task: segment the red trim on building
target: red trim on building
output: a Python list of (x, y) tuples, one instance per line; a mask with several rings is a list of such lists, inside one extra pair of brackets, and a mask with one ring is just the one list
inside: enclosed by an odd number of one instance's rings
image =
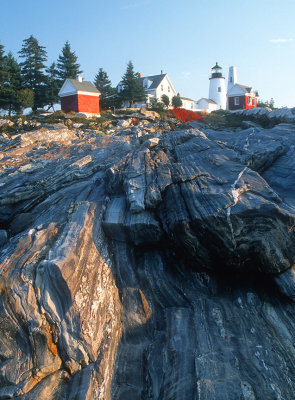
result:
[[(257, 106), (257, 97), (253, 97), (244, 95), (240, 96), (232, 96), (228, 97), (228, 106), (229, 110), (249, 109), (258, 107)], [(249, 101), (250, 98), (250, 103)]]
[(245, 95), (246, 109), (256, 108), (257, 106), (257, 99), (256, 97), (246, 96)]

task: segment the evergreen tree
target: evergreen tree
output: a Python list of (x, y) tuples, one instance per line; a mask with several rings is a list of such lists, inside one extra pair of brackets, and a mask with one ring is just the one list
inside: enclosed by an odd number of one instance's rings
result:
[(9, 52), (6, 58), (4, 63), (5, 73), (5, 80), (2, 84), (0, 88), (0, 107), (8, 111), (10, 116), (13, 110), (14, 112), (19, 110), (18, 92), (21, 90), (22, 84), (22, 79), (20, 67), (16, 60), (13, 56), (11, 52)]
[(58, 102), (59, 98), (58, 94), (60, 87), (60, 82), (58, 78), (58, 70), (57, 70), (55, 62), (53, 62), (50, 67), (46, 69), (47, 77), (47, 81), (45, 93), (46, 102), (54, 111), (54, 104)]
[(182, 106), (182, 101), (180, 97), (181, 96), (173, 96), (172, 101), (172, 103), (173, 107), (178, 108)]
[(117, 93), (116, 89), (111, 87), (111, 82), (106, 72), (101, 68), (100, 68), (97, 74), (96, 73), (94, 84), (101, 94), (100, 99), (100, 105), (101, 109), (108, 109), (108, 108), (116, 106)]
[(4, 50), (4, 46), (0, 44), (0, 109), (4, 109), (5, 103), (4, 84), (7, 78), (6, 75), (6, 62), (5, 64), (6, 58)]
[(274, 103), (275, 103), (273, 98), (272, 98), (268, 101), (258, 100), (257, 107), (264, 108), (268, 107), (269, 108), (273, 110), (274, 108), (275, 110)]
[(46, 54), (45, 47), (39, 45), (38, 40), (31, 35), (29, 38), (24, 40), (22, 48), (19, 53), (21, 58), (24, 58), (24, 61), (20, 64), (25, 87), (31, 89), (34, 93), (34, 102), (33, 111), (36, 111), (38, 107), (42, 107), (46, 104), (45, 93), (46, 81), (46, 77), (44, 73), (45, 66), (44, 62), (47, 60)]
[(133, 62), (129, 61), (126, 72), (122, 78), (123, 89), (120, 94), (121, 98), (125, 100), (129, 101), (131, 109), (133, 106), (134, 102), (143, 102), (146, 100), (145, 91), (139, 79), (139, 74), (134, 72), (134, 68), (132, 63)]
[(2, 84), (6, 79), (6, 63), (5, 65), (6, 58), (4, 50), (4, 46), (0, 44), (0, 87)]
[(31, 89), (27, 88), (23, 88), (25, 89), (22, 89), (17, 92), (17, 96), (18, 106), (21, 113), (22, 115), (24, 110), (24, 109), (29, 107), (32, 108), (33, 108), (34, 104), (34, 93)]
[(58, 76), (61, 84), (63, 83), (65, 79), (69, 78), (76, 79), (77, 75), (83, 72), (84, 71), (80, 70), (80, 66), (77, 61), (77, 57), (74, 52), (71, 51), (71, 48), (69, 42), (67, 41), (64, 46), (62, 50), (62, 52), (59, 56), (57, 63)]

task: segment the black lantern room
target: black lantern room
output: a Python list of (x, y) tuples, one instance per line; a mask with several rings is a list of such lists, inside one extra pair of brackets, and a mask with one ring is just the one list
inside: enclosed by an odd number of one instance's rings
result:
[(211, 69), (212, 73), (211, 79), (212, 78), (221, 78), (222, 76), (222, 69), (218, 64), (216, 61), (216, 65)]

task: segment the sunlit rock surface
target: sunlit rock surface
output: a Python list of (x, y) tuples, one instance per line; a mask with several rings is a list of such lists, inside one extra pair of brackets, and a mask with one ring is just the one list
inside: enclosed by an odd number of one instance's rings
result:
[(125, 127), (109, 132), (69, 130), (63, 126), (46, 127), (11, 138), (0, 137), (0, 247), (0, 399), (85, 399), (230, 400), (293, 399), (295, 391), (295, 314), (294, 310), (295, 288), (294, 268), (295, 258), (295, 125), (285, 123), (266, 130), (256, 127), (234, 131), (218, 131), (192, 128), (174, 132), (146, 134), (138, 128)]

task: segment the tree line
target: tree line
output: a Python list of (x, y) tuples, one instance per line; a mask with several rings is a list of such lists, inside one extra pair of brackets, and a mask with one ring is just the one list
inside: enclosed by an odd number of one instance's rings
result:
[(31, 107), (34, 111), (47, 105), (53, 107), (58, 100), (58, 92), (62, 84), (66, 78), (76, 78), (77, 74), (82, 72), (76, 56), (67, 40), (56, 62), (54, 62), (48, 67), (46, 66), (47, 54), (45, 47), (40, 45), (37, 39), (32, 35), (23, 41), (22, 47), (18, 54), (20, 61), (19, 63), (10, 51), (6, 55), (4, 45), (0, 44), (0, 108), (8, 112), (8, 114), (22, 112), (24, 108)]
[[(10, 51), (6, 55), (4, 45), (0, 44), (0, 109), (4, 110), (10, 115), (13, 113), (22, 113), (24, 108), (31, 107), (34, 113), (37, 109), (47, 106), (54, 108), (54, 104), (59, 101), (58, 93), (62, 85), (66, 78), (76, 79), (78, 75), (83, 72), (77, 58), (76, 54), (72, 50), (69, 42), (67, 40), (56, 62), (53, 62), (50, 66), (46, 66), (47, 58), (46, 48), (39, 44), (38, 40), (32, 35), (23, 41), (21, 50), (18, 52), (19, 62)], [(120, 107), (123, 101), (128, 101), (131, 108), (135, 102), (144, 102), (146, 99), (145, 91), (139, 79), (140, 75), (134, 71), (133, 63), (129, 61), (126, 71), (122, 78), (121, 84), (122, 88), (119, 94), (116, 89), (112, 85), (107, 73), (100, 67), (93, 82), (97, 89), (101, 92), (100, 101), (101, 109), (107, 109), (113, 107)], [(160, 105), (168, 107), (169, 97), (164, 95), (161, 103), (156, 101), (155, 108)]]

